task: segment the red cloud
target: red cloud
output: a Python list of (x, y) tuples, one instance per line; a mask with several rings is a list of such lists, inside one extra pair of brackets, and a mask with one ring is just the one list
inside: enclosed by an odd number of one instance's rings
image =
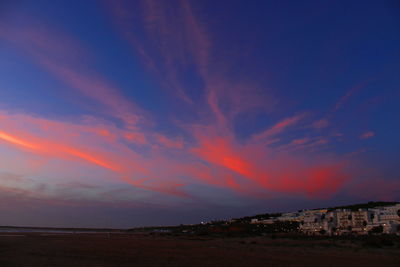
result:
[(206, 137), (200, 137), (200, 143), (199, 147), (192, 149), (192, 152), (203, 159), (207, 160), (209, 162), (226, 167), (227, 168), (244, 176), (251, 177), (252, 175), (252, 164), (241, 157), (238, 152), (234, 151), (234, 149), (229, 142), (229, 140), (219, 137), (214, 138)]
[[(227, 185), (236, 191), (250, 195), (254, 195), (260, 187), (268, 191), (275, 192), (304, 194), (311, 197), (315, 197), (324, 198), (329, 197), (336, 193), (350, 177), (346, 175), (343, 168), (344, 164), (340, 164), (333, 162), (323, 162), (307, 163), (305, 159), (298, 158), (291, 156), (283, 151), (268, 149), (262, 146), (246, 145), (239, 145), (230, 137), (215, 136), (210, 131), (205, 135), (197, 134), (198, 146), (192, 149), (192, 153), (206, 161), (217, 166), (223, 167), (235, 173), (238, 179), (232, 179), (236, 176), (230, 176), (226, 181)], [(239, 181), (244, 180), (253, 183), (250, 185)], [(301, 140), (300, 145), (306, 142), (306, 140)], [(319, 141), (310, 144), (319, 143)]]

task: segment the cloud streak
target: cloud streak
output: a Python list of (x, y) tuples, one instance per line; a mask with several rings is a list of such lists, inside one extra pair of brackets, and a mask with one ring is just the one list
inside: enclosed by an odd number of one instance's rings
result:
[(283, 131), (299, 122), (299, 121), (305, 117), (305, 114), (301, 114), (286, 118), (272, 126), (272, 127), (258, 134), (253, 135), (253, 137), (252, 137), (254, 141), (259, 141), (267, 139), (269, 137), (282, 133)]
[(0, 24), (0, 37), (8, 41), (17, 47), (28, 53), (35, 62), (40, 66), (44, 68), (67, 85), (76, 90), (83, 95), (101, 104), (108, 113), (118, 119), (122, 120), (128, 128), (134, 129), (135, 125), (142, 120), (142, 110), (136, 105), (124, 97), (117, 88), (102, 78), (97, 74), (90, 70), (90, 66), (86, 66), (82, 63), (89, 60), (90, 57), (84, 46), (71, 37), (42, 24), (33, 19), (28, 25), (17, 26)]
[(371, 131), (370, 131), (363, 133), (360, 137), (360, 139), (364, 140), (367, 139), (373, 138), (375, 135), (375, 133)]
[[(166, 1), (139, 1), (133, 10), (131, 1), (109, 1), (104, 5), (111, 11), (112, 20), (117, 30), (137, 53), (156, 83), (178, 99), (172, 105), (180, 111), (174, 118), (163, 113), (159, 122), (153, 116), (125, 96), (126, 88), (120, 88), (99, 72), (94, 70), (89, 49), (75, 38), (38, 22), (19, 25), (1, 25), (0, 37), (6, 40), (15, 48), (27, 53), (33, 62), (74, 91), (73, 95), (84, 102), (84, 111), (92, 111), (92, 115), (80, 114), (72, 118), (57, 117), (52, 120), (25, 112), (13, 113), (10, 109), (0, 112), (0, 145), (15, 148), (38, 159), (44, 157), (58, 160), (65, 164), (77, 164), (83, 171), (95, 170), (109, 178), (107, 182), (121, 184), (155, 194), (162, 193), (164, 197), (189, 202), (206, 195), (199, 186), (231, 191), (247, 198), (268, 198), (272, 196), (293, 195), (309, 198), (327, 199), (340, 192), (354, 177), (346, 171), (351, 162), (335, 154), (315, 151), (332, 143), (333, 138), (301, 132), (311, 126), (307, 123), (310, 113), (306, 111), (292, 112), (290, 117), (278, 118), (273, 113), (274, 99), (266, 97), (270, 92), (253, 80), (231, 75), (228, 59), (216, 57), (212, 28), (203, 22), (190, 1), (177, 1), (178, 5), (169, 5)], [(277, 119), (269, 123), (256, 121), (264, 126), (264, 130), (244, 129), (250, 133), (244, 138), (238, 138), (237, 119), (260, 116)], [(312, 123), (312, 127), (321, 131), (331, 125), (327, 118)], [(353, 89), (338, 102), (334, 109), (338, 110), (361, 86)], [(194, 76), (195, 86), (187, 81), (187, 72)], [(174, 126), (161, 131), (165, 124)], [(183, 115), (188, 115), (189, 119), (178, 119)], [(59, 171), (69, 173), (67, 167)], [(43, 168), (54, 163), (46, 162)]]

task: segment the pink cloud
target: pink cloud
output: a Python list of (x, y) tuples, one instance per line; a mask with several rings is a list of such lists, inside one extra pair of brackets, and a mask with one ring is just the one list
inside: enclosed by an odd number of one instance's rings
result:
[[(185, 185), (198, 181), (207, 185), (231, 189), (242, 194), (253, 196), (261, 189), (274, 192), (296, 193), (320, 198), (322, 193), (329, 196), (340, 190), (345, 180), (341, 169), (337, 167), (335, 162), (315, 163), (309, 166), (303, 159), (285, 155), (285, 153), (263, 147), (237, 143), (231, 132), (224, 132), (212, 127), (201, 128), (193, 132), (196, 142), (195, 146), (188, 144), (188, 150), (182, 149), (182, 144), (159, 134), (153, 134), (157, 142), (167, 147), (180, 148), (177, 159), (171, 159), (169, 150), (165, 154), (157, 150), (156, 154), (140, 155), (131, 150), (125, 143), (125, 131), (98, 121), (93, 118), (82, 121), (82, 124), (48, 120), (25, 115), (1, 112), (1, 126), (0, 138), (5, 143), (26, 150), (26, 153), (45, 155), (67, 161), (76, 161), (97, 166), (118, 174), (118, 180), (142, 189), (185, 198), (190, 196), (184, 191)], [(299, 145), (304, 144), (305, 140), (293, 142)], [(199, 159), (205, 161), (206, 165), (198, 164)], [(183, 180), (179, 177), (190, 177)]]
[[(89, 66), (81, 63), (90, 61), (90, 57), (87, 49), (75, 39), (67, 35), (53, 29), (47, 25), (43, 25), (34, 20), (28, 25), (15, 27), (11, 25), (3, 25), (3, 31), (0, 31), (0, 37), (4, 38), (29, 54), (36, 63), (43, 67), (56, 77), (85, 96), (105, 106), (102, 110), (123, 121), (131, 129), (142, 119), (143, 111), (121, 94), (119, 89), (103, 79), (97, 74), (89, 70)], [(82, 58), (86, 59), (84, 62)]]
[[(5, 112), (0, 112), (1, 116), (0, 144), (12, 146), (22, 150), (26, 153), (55, 158), (65, 161), (76, 161), (93, 165), (103, 168), (116, 174), (119, 182), (124, 182), (137, 187), (158, 192), (175, 195), (185, 196), (184, 192), (179, 189), (184, 186), (173, 178), (165, 180), (155, 178), (150, 184), (141, 182), (142, 177), (156, 177), (161, 174), (153, 171), (155, 165), (159, 165), (158, 155), (150, 155), (150, 157), (144, 157), (136, 153), (123, 143), (126, 137), (125, 131), (117, 128), (112, 125), (102, 125), (92, 119), (90, 120), (90, 124), (75, 124), (58, 121), (54, 121), (33, 117), (26, 115), (15, 114), (11, 115)], [(165, 138), (165, 142), (169, 145), (180, 146), (178, 142), (174, 142)], [(168, 161), (167, 157), (164, 161)], [(169, 164), (165, 164), (167, 168)]]
[[(222, 75), (220, 69), (214, 70), (215, 66), (211, 65), (212, 56), (214, 47), (206, 26), (194, 11), (193, 5), (186, 1), (178, 1), (176, 5), (172, 6), (162, 2), (147, 0), (134, 7), (129, 1), (117, 1), (107, 2), (107, 10), (111, 12), (113, 21), (117, 29), (131, 44), (134, 49), (141, 57), (144, 64), (162, 85), (172, 89), (175, 95), (185, 102), (193, 105), (194, 101), (187, 92), (182, 73), (189, 68), (196, 68), (198, 76), (204, 81), (204, 99), (196, 99), (196, 102), (204, 102), (208, 104), (210, 110), (220, 125), (229, 126), (228, 120), (242, 112), (256, 108), (264, 109), (272, 104), (272, 96), (262, 97), (265, 93), (265, 88), (260, 88), (254, 81), (247, 82), (240, 78), (234, 81)], [(146, 37), (139, 40), (134, 34), (138, 31), (143, 31)], [(126, 10), (135, 10), (130, 13)], [(230, 68), (227, 64), (224, 69)], [(221, 63), (225, 60), (217, 60)]]
[(157, 141), (164, 146), (168, 148), (183, 149), (184, 145), (183, 141), (181, 140), (173, 140), (163, 135), (159, 134), (155, 134), (154, 136)]
[(348, 91), (336, 104), (334, 110), (335, 111), (336, 111), (342, 107), (349, 99), (352, 96), (359, 91), (366, 87), (374, 78), (370, 78), (370, 79), (358, 84), (349, 90)]
[(123, 137), (127, 140), (132, 143), (139, 144), (143, 145), (148, 144), (148, 143), (144, 134), (140, 132), (124, 131), (123, 133)]
[(305, 117), (305, 114), (298, 114), (300, 115), (295, 115), (295, 116), (284, 119), (276, 124), (270, 128), (258, 134), (253, 135), (253, 137), (252, 137), (254, 141), (260, 141), (274, 135), (276, 135), (282, 132), (289, 127), (294, 125), (299, 122), (299, 121)]
[(371, 131), (370, 131), (363, 133), (360, 137), (360, 139), (365, 140), (365, 139), (369, 139), (375, 136), (375, 133)]
[(4, 132), (0, 130), (0, 139), (1, 139), (9, 143), (29, 150), (34, 152), (46, 154), (59, 157), (64, 158), (68, 156), (72, 156), (94, 164), (102, 167), (108, 169), (115, 171), (119, 171), (120, 169), (117, 165), (113, 163), (103, 159), (101, 155), (93, 155), (87, 152), (80, 150), (76, 148), (57, 143), (49, 142), (47, 140), (43, 140), (39, 138), (35, 138), (26, 134), (22, 134), (26, 137), (21, 137)]
[[(131, 1), (113, 1), (107, 2), (106, 7), (111, 13), (113, 21), (117, 29), (126, 39), (130, 43), (149, 71), (156, 76), (163, 86), (173, 90), (176, 96), (187, 103), (192, 104), (194, 103), (187, 93), (181, 78), (181, 74), (187, 67), (188, 63), (193, 61), (189, 55), (193, 55), (193, 58), (196, 64), (203, 61), (208, 56), (203, 52), (200, 56), (196, 56), (197, 49), (200, 49), (199, 43), (203, 37), (197, 23), (193, 18), (190, 7), (185, 1), (180, 2), (176, 5), (172, 6), (165, 3), (151, 0), (141, 1), (133, 7)], [(141, 31), (145, 34), (146, 38), (138, 38), (134, 35), (137, 31)], [(134, 11), (136, 12), (127, 12), (127, 10)], [(178, 16), (174, 13), (177, 12)]]
[(245, 159), (233, 148), (228, 139), (226, 139), (219, 137), (213, 138), (205, 137), (201, 137), (200, 142), (200, 147), (191, 149), (193, 153), (210, 162), (219, 165), (223, 166), (239, 174), (245, 176), (250, 177), (252, 176), (253, 168), (252, 163), (251, 163)]
[[(304, 149), (329, 143), (326, 138), (300, 138), (293, 140), (287, 147), (273, 148), (258, 145), (276, 143), (282, 140), (280, 135), (304, 119), (305, 113), (283, 119), (264, 131), (252, 136), (250, 142), (238, 142), (232, 128), (234, 116), (259, 107), (265, 112), (270, 103), (260, 96), (256, 83), (243, 81), (239, 83), (226, 78), (223, 72), (216, 70), (210, 65), (213, 45), (204, 27), (196, 17), (192, 8), (187, 1), (180, 1), (177, 7), (158, 1), (139, 2), (138, 6), (143, 8), (137, 22), (129, 9), (130, 2), (110, 1), (120, 30), (139, 54), (150, 71), (164, 84), (170, 86), (179, 97), (188, 103), (195, 103), (186, 93), (181, 73), (189, 67), (195, 67), (204, 84), (204, 99), (198, 100), (201, 109), (193, 110), (201, 114), (198, 124), (181, 127), (194, 140), (189, 142), (179, 137), (164, 135), (142, 125), (148, 118), (145, 112), (123, 96), (117, 87), (91, 71), (88, 66), (81, 66), (75, 51), (87, 56), (87, 50), (71, 38), (53, 30), (43, 28), (39, 31), (33, 26), (1, 33), (9, 40), (28, 52), (37, 63), (76, 91), (99, 104), (110, 115), (124, 123), (124, 127), (118, 127), (111, 123), (92, 118), (73, 123), (53, 121), (22, 114), (12, 115), (6, 112), (1, 115), (0, 139), (6, 144), (40, 156), (44, 155), (64, 161), (70, 161), (98, 167), (116, 175), (117, 180), (142, 189), (185, 198), (191, 197), (185, 191), (185, 186), (200, 183), (204, 185), (226, 188), (254, 197), (261, 191), (269, 193), (293, 193), (311, 197), (326, 198), (340, 191), (350, 177), (345, 172), (342, 162), (338, 159), (322, 160), (306, 153), (300, 156), (291, 154), (293, 148)], [(141, 43), (133, 34), (139, 26), (147, 37)], [(321, 120), (313, 125), (317, 128), (326, 127), (327, 121)], [(139, 146), (144, 152), (138, 154), (131, 144)]]
[[(337, 192), (342, 189), (343, 185), (351, 178), (344, 170), (345, 163), (341, 163), (330, 160), (321, 162), (315, 161), (312, 163), (307, 162), (310, 155), (302, 157), (291, 155), (288, 148), (283, 150), (267, 148), (263, 146), (247, 145), (239, 144), (228, 134), (223, 137), (210, 130), (206, 130), (207, 135), (197, 132), (196, 136), (198, 141), (198, 146), (191, 149), (192, 153), (215, 166), (223, 167), (227, 171), (235, 174), (226, 180), (226, 184), (234, 190), (249, 195), (258, 195), (257, 191), (261, 188), (268, 192), (294, 193), (311, 197), (324, 198), (328, 198)], [(308, 139), (295, 140), (294, 145), (303, 145), (307, 143)], [(323, 138), (310, 143), (310, 145), (315, 145), (327, 142)]]
[(297, 145), (301, 145), (306, 143), (310, 140), (307, 138), (303, 138), (301, 139), (296, 139), (291, 142), (292, 144)]
[(321, 119), (321, 120), (316, 121), (313, 123), (313, 127), (317, 129), (326, 128), (328, 125), (329, 127), (329, 121), (325, 119)]

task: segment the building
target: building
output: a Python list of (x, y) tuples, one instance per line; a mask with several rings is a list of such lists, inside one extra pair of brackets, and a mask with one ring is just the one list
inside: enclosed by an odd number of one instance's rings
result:
[(300, 230), (305, 234), (312, 235), (316, 235), (325, 233), (329, 231), (329, 225), (327, 222), (327, 210), (312, 210), (308, 211), (303, 211), (300, 218)]
[(379, 227), (383, 233), (395, 233), (400, 234), (400, 204), (390, 206), (386, 206), (368, 209), (351, 210), (347, 209), (338, 209), (329, 211), (325, 209), (311, 210), (304, 210), (297, 212), (284, 213), (280, 217), (260, 220), (255, 219), (251, 220), (251, 224), (271, 224), (278, 221), (300, 222), (300, 226), (299, 230), (305, 234), (312, 235), (327, 234), (331, 235), (354, 234), (367, 234), (371, 232), (376, 232)]
[(277, 220), (273, 218), (270, 219), (251, 219), (251, 222), (249, 223), (254, 224), (272, 224)]
[(400, 204), (398, 204), (391, 206), (387, 206), (371, 209), (371, 215), (369, 215), (373, 218), (372, 221), (371, 228), (379, 226), (383, 226), (383, 233), (397, 233), (399, 232), (400, 224)]

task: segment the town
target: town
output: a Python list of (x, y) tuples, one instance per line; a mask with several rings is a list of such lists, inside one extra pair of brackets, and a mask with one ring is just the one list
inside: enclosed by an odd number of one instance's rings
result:
[[(396, 234), (400, 232), (400, 204), (388, 203), (382, 203), (376, 206), (371, 202), (368, 209), (368, 204), (364, 205), (356, 205), (345, 208), (315, 209), (317, 210), (304, 210), (296, 212), (283, 213), (281, 216), (264, 219), (255, 218), (251, 220), (250, 224), (273, 224), (279, 222), (295, 222), (299, 223), (298, 230), (302, 233), (309, 235), (327, 234), (328, 235), (337, 235), (360, 234), (377, 233)], [(366, 208), (361, 207), (366, 206)]]
[(155, 234), (183, 234), (225, 236), (248, 236), (274, 234), (285, 234), (315, 236), (343, 236), (366, 235), (376, 235), (385, 234), (400, 235), (400, 203), (396, 202), (367, 202), (369, 203), (336, 207), (316, 209), (300, 210), (296, 212), (278, 213), (268, 213), (226, 220), (217, 220), (195, 224), (164, 227), (144, 227), (131, 229), (127, 231), (149, 231)]

